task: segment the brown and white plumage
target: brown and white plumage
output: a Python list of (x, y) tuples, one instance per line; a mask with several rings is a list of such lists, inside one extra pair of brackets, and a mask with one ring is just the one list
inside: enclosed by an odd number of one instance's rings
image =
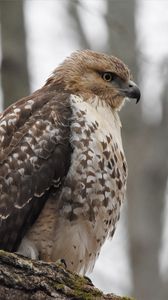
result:
[(127, 166), (123, 150), (120, 132), (120, 120), (117, 112), (123, 104), (126, 97), (139, 99), (140, 95), (139, 89), (130, 79), (130, 73), (127, 67), (118, 58), (88, 50), (74, 53), (59, 66), (48, 80), (46, 85), (28, 97), (24, 98), (7, 108), (0, 117), (0, 248), (10, 251), (17, 251), (32, 258), (40, 258), (47, 261), (55, 261), (61, 258), (65, 259), (68, 268), (76, 272), (84, 274), (87, 270), (92, 269), (101, 247), (107, 237), (113, 235), (120, 212), (120, 206), (125, 197), (127, 173)]

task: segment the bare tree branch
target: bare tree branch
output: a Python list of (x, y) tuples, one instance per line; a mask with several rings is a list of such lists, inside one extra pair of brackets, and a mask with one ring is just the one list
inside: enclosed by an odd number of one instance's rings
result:
[(105, 295), (99, 290), (94, 287), (90, 279), (79, 276), (64, 269), (61, 264), (47, 263), (40, 261), (34, 261), (18, 255), (0, 250), (0, 300), (50, 300), (54, 299), (61, 300), (69, 299), (74, 300), (127, 300), (132, 299), (117, 296), (112, 294)]

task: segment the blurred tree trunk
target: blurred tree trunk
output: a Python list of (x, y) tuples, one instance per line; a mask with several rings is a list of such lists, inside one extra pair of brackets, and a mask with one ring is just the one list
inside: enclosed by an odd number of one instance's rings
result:
[(2, 87), (4, 99), (4, 106), (6, 107), (16, 100), (28, 94), (29, 92), (29, 82), (27, 66), (27, 61), (26, 42), (24, 22), (24, 16), (23, 11), (24, 1), (20, 0), (10, 0), (6, 1), (4, 0), (0, 0), (0, 16), (1, 32), (2, 54), (1, 77), (2, 83)]
[[(129, 103), (124, 108), (121, 116), (123, 127), (122, 133), (124, 146), (129, 168), (128, 191), (128, 226), (130, 245), (130, 256), (132, 268), (133, 281), (134, 289), (133, 294), (140, 300), (159, 300), (164, 299), (162, 293), (162, 285), (159, 273), (158, 258), (160, 244), (161, 230), (161, 217), (162, 207), (167, 171), (165, 167), (165, 153), (166, 149), (163, 144), (163, 140), (166, 140), (165, 131), (162, 126), (152, 127), (145, 124), (142, 117), (140, 104), (136, 106), (134, 103)], [(137, 59), (138, 53), (136, 49), (135, 18), (136, 3), (134, 0), (122, 1), (115, 1), (107, 0), (108, 6), (107, 22), (109, 30), (109, 48), (110, 52), (122, 58), (129, 66), (133, 73), (134, 77), (137, 81), (138, 74), (137, 69)]]
[[(165, 148), (164, 149), (164, 157), (162, 158), (164, 165), (163, 167), (165, 171), (166, 179), (167, 181), (168, 177), (168, 163), (167, 159), (168, 147), (168, 80), (165, 85), (162, 97), (163, 110), (163, 114), (161, 126), (161, 132), (159, 132), (159, 134), (161, 137), (162, 138), (161, 143), (161, 147)], [(163, 291), (164, 299), (167, 300), (168, 298), (168, 277), (165, 277), (163, 281)], [(166, 71), (165, 78), (168, 78), (168, 64), (167, 62), (163, 62), (164, 69), (166, 65)], [(166, 202), (166, 196), (165, 198), (164, 206), (163, 210), (167, 209), (166, 208), (167, 203)], [(166, 219), (164, 220), (163, 218), (163, 223), (162, 221), (163, 226), (167, 225), (167, 221)], [(168, 243), (168, 242), (165, 237), (164, 243)], [(164, 214), (164, 217), (167, 218), (167, 215)], [(162, 134), (163, 131), (163, 136)]]
[(80, 1), (78, 0), (73, 0), (66, 2), (68, 3), (67, 7), (70, 19), (71, 19), (71, 25), (74, 30), (72, 31), (76, 33), (77, 33), (77, 39), (79, 42), (81, 48), (84, 49), (89, 49), (90, 47), (89, 43), (86, 36), (81, 23), (78, 11), (78, 8), (80, 4)]

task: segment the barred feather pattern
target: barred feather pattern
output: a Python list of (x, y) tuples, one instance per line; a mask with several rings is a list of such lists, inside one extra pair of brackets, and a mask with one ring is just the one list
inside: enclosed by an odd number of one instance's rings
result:
[[(9, 250), (16, 250), (21, 238), (36, 218), (53, 189), (57, 189), (65, 176), (69, 166), (70, 160), (69, 125), (71, 114), (70, 106), (68, 100), (68, 96), (63, 94), (47, 93), (39, 91), (35, 93), (30, 98), (24, 98), (9, 108), (1, 115), (0, 122), (0, 141), (1, 145), (0, 154), (0, 218), (1, 222), (0, 231), (0, 247)], [(15, 221), (15, 226), (12, 225)]]

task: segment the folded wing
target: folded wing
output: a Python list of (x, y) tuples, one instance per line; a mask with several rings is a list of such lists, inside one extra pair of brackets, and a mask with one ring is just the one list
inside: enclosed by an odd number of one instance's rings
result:
[(9, 107), (0, 117), (0, 248), (10, 251), (16, 251), (17, 248), (22, 238), (30, 226), (34, 223), (45, 203), (52, 193), (57, 193), (60, 188), (69, 168), (71, 155), (71, 149), (69, 141), (70, 135), (70, 127), (71, 111), (69, 103), (69, 95), (52, 91), (46, 91), (45, 87), (30, 96), (22, 99)]

